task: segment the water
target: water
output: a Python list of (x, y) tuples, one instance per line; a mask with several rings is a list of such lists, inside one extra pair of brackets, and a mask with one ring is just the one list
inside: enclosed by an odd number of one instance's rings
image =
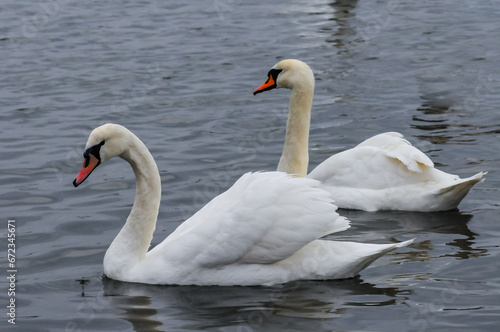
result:
[[(200, 1), (178, 4), (160, 1), (119, 1), (79, 2), (66, 0), (28, 1), (6, 1), (0, 10), (1, 189), (2, 251), (7, 252), (7, 219), (16, 220), (16, 327), (7, 322), (7, 255), (2, 255), (1, 301), (3, 308), (0, 329), (26, 331), (304, 331), (377, 331), (496, 330), (500, 321), (499, 234), (498, 216), (499, 204), (500, 73), (499, 8), (495, 1), (282, 1), (264, 4), (234, 0)], [(76, 190), (71, 183), (81, 165), (84, 144), (91, 129), (107, 121), (126, 125), (148, 145), (159, 166), (163, 183), (163, 199), (153, 245), (159, 243), (183, 221), (248, 170), (274, 170), (282, 148), (289, 92), (281, 89), (252, 97), (252, 90), (262, 83), (269, 68), (283, 58), (300, 58), (312, 66), (317, 79), (310, 138), (311, 166), (381, 131), (399, 131), (432, 158), (441, 170), (465, 176), (487, 169), (487, 181), (475, 186), (459, 207), (460, 211), (426, 213), (341, 211), (352, 220), (352, 228), (336, 237), (345, 240), (385, 243), (416, 237), (414, 244), (384, 257), (352, 279), (326, 282), (300, 282), (278, 287), (163, 287), (121, 283), (103, 278), (102, 259), (106, 249), (121, 227), (132, 205), (135, 183), (130, 167), (120, 160), (112, 160)]]

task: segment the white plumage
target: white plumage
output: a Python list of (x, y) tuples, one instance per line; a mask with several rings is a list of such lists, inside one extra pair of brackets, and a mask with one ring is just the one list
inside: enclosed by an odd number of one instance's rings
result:
[(455, 209), (474, 184), (480, 181), (484, 173), (481, 172), (471, 177), (462, 179), (456, 175), (449, 174), (434, 168), (433, 162), (422, 152), (413, 146), (398, 133), (390, 132), (377, 135), (363, 142), (354, 148), (335, 154), (316, 167), (307, 177), (321, 181), (324, 184), (322, 188), (330, 192), (335, 199), (336, 204), (343, 208), (357, 209), (369, 211), (384, 210), (441, 211)]
[[(124, 281), (154, 284), (237, 285), (271, 285), (298, 279), (328, 279), (352, 277), (379, 257), (392, 249), (409, 244), (412, 240), (395, 244), (366, 244), (320, 240), (322, 236), (347, 229), (350, 222), (336, 213), (336, 208), (327, 192), (319, 188), (318, 180), (303, 178), (295, 178), (282, 172), (246, 173), (228, 190), (215, 198), (180, 226), (162, 242), (148, 252), (157, 217), (161, 191), (160, 177), (154, 159), (141, 141), (123, 126), (108, 124), (97, 128), (91, 134), (87, 144), (85, 158), (91, 160), (90, 154), (102, 162), (118, 155), (131, 164), (137, 178), (137, 190), (135, 202), (127, 221), (105, 254), (104, 263), (105, 274), (111, 278)], [(100, 162), (95, 166), (86, 162), (74, 182), (75, 186), (80, 184)]]
[(277, 170), (298, 176), (306, 176), (323, 182), (322, 188), (330, 192), (336, 204), (341, 208), (356, 209), (369, 211), (384, 210), (431, 211), (442, 211), (456, 208), (474, 184), (481, 181), (485, 172), (481, 172), (471, 177), (462, 179), (457, 176), (443, 172), (435, 168), (433, 162), (422, 152), (413, 146), (398, 133), (394, 132), (383, 133), (370, 138), (353, 148), (332, 156), (318, 166), (307, 175), (308, 161), (308, 144), (311, 109), (315, 83), (312, 69), (301, 61), (291, 59), (281, 61), (270, 70), (267, 82), (255, 90), (254, 94), (280, 87), (291, 89), (289, 118), (287, 124), (285, 144)]

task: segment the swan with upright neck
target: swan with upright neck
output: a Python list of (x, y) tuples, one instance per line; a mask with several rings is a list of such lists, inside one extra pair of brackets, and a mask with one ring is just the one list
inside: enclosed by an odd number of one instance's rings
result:
[(135, 201), (125, 224), (111, 244), (104, 257), (104, 272), (110, 278), (123, 281), (153, 284), (204, 285), (272, 285), (300, 279), (318, 280), (352, 277), (375, 260), (395, 248), (407, 245), (413, 240), (391, 244), (368, 244), (320, 240), (325, 235), (344, 230), (350, 226), (348, 220), (338, 215), (328, 193), (318, 187), (319, 183), (312, 179), (296, 178), (282, 172), (246, 173), (228, 190), (215, 198), (182, 224), (162, 242), (148, 251), (155, 228), (161, 196), (161, 184), (158, 169), (152, 156), (142, 141), (125, 127), (114, 124), (105, 124), (93, 130), (88, 139), (84, 154), (84, 163), (73, 183), (76, 187), (87, 179), (94, 169), (111, 158), (118, 156), (131, 164), (137, 181)]
[(282, 154), (277, 169), (299, 177), (313, 178), (323, 183), (322, 188), (330, 192), (335, 202), (340, 208), (355, 209), (370, 211), (383, 210), (428, 211), (444, 211), (456, 208), (474, 184), (481, 181), (485, 173), (481, 172), (468, 178), (462, 179), (455, 175), (449, 174), (434, 168), (433, 162), (422, 152), (413, 146), (398, 133), (390, 132), (379, 134), (364, 141), (355, 147), (332, 156), (319, 165), (307, 175), (309, 158), (308, 153), (308, 143), (311, 112), (315, 83), (313, 72), (309, 66), (300, 60), (288, 59), (279, 62), (268, 71), (268, 80), (254, 91), (253, 95), (276, 88), (286, 88), (291, 90), (285, 142)]

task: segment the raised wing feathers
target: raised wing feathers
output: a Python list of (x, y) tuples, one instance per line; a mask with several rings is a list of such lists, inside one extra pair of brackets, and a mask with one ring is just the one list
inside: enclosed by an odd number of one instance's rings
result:
[(181, 261), (188, 259), (193, 263), (205, 267), (215, 267), (235, 263), (275, 263), (292, 255), (306, 244), (331, 232), (344, 230), (349, 227), (348, 221), (337, 214), (328, 193), (318, 188), (319, 183), (313, 179), (295, 178), (280, 172), (268, 172), (264, 173), (246, 173), (228, 190), (215, 198), (193, 216), (187, 220), (162, 243), (156, 247), (167, 247), (172, 243), (180, 241), (186, 249), (181, 253), (172, 253), (166, 248), (160, 250), (170, 256), (174, 255)]
[(418, 149), (412, 146), (410, 142), (403, 138), (402, 134), (395, 132), (387, 132), (372, 137), (359, 144), (358, 147), (367, 146), (371, 146), (379, 148), (389, 157), (394, 158), (398, 160), (408, 167), (408, 169), (414, 172), (422, 173), (422, 165), (433, 167), (434, 165), (430, 158)]

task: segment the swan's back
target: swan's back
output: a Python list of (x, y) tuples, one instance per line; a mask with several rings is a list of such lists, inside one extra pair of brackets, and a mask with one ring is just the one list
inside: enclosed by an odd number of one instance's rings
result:
[[(348, 220), (338, 215), (328, 192), (318, 188), (320, 184), (316, 180), (304, 178), (296, 178), (281, 172), (246, 173), (228, 190), (215, 198), (180, 226), (168, 237), (147, 254), (148, 269), (159, 270), (149, 275), (162, 275), (165, 280), (156, 280), (151, 283), (234, 284), (271, 284), (284, 282), (278, 271), (283, 271), (279, 264), (322, 236), (347, 229), (349, 225)], [(224, 279), (220, 276), (225, 270)]]
[(433, 162), (422, 152), (413, 146), (398, 133), (391, 132), (377, 135), (364, 141), (354, 148), (335, 154), (316, 167), (308, 176), (322, 182), (325, 190), (328, 190), (339, 207), (365, 210), (370, 211), (385, 210), (439, 211), (453, 209), (457, 206), (473, 185), (481, 180), (484, 173), (479, 173), (469, 178), (462, 179), (455, 175), (449, 174), (434, 168)]
[[(348, 221), (336, 213), (336, 207), (326, 191), (319, 189), (319, 183), (313, 179), (295, 178), (280, 172), (268, 172), (264, 173), (246, 173), (228, 190), (215, 198), (175, 230), (169, 237), (150, 252), (151, 255), (168, 252), (166, 248), (177, 243), (189, 243), (190, 252), (168, 254), (182, 260), (186, 257), (200, 265), (207, 266), (224, 265), (230, 263), (272, 263), (286, 258), (311, 241), (330, 233), (343, 230), (349, 227)], [(205, 238), (210, 238), (212, 242), (206, 243)]]

